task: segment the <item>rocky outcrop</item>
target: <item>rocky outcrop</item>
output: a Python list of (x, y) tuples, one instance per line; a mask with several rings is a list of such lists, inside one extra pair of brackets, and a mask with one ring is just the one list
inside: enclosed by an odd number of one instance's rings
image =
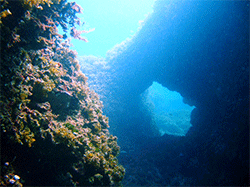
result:
[[(125, 169), (119, 164), (117, 158), (120, 148), (117, 143), (117, 137), (109, 134), (108, 118), (102, 113), (102, 104), (97, 94), (88, 88), (87, 78), (80, 70), (80, 66), (76, 58), (77, 53), (69, 48), (66, 31), (70, 28), (70, 35), (81, 40), (86, 40), (79, 35), (83, 32), (76, 30), (75, 26), (81, 23), (75, 13), (81, 13), (82, 8), (74, 2), (68, 2), (64, 0), (22, 0), (12, 1), (6, 0), (1, 2), (0, 23), (1, 62), (0, 73), (0, 96), (1, 164), (0, 186), (51, 186), (121, 186), (121, 181), (125, 174)], [(66, 34), (60, 35), (56, 29), (60, 24)]]

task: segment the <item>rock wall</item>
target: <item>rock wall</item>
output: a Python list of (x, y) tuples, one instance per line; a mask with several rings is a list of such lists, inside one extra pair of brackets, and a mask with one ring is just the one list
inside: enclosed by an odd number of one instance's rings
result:
[[(80, 25), (80, 21), (76, 14), (81, 13), (82, 8), (74, 2), (68, 2), (64, 0), (20, 0), (12, 1), (6, 0), (0, 2), (1, 9), (0, 14), (0, 41), (1, 45), (0, 52), (0, 128), (1, 134), (0, 138), (1, 156), (0, 179), (0, 186), (107, 186), (121, 186), (121, 182), (125, 174), (125, 169), (119, 164), (117, 158), (120, 148), (117, 143), (117, 137), (109, 134), (108, 118), (103, 115), (101, 102), (97, 94), (88, 87), (87, 78), (80, 70), (80, 65), (76, 59), (77, 53), (69, 48), (69, 42), (67, 38), (67, 31), (70, 30), (69, 35), (80, 40), (85, 40), (75, 26)], [(60, 24), (63, 29), (65, 35), (60, 35), (57, 28)]]
[[(151, 170), (142, 166), (143, 164), (152, 163), (158, 168), (162, 176), (162, 181), (156, 184), (165, 185), (248, 185), (249, 163), (248, 159), (249, 147), (248, 137), (249, 133), (249, 102), (248, 98), (249, 70), (249, 3), (241, 1), (173, 1), (159, 0), (155, 2), (154, 13), (143, 23), (142, 27), (133, 38), (110, 52), (106, 60), (111, 67), (108, 72), (110, 80), (103, 82), (106, 90), (101, 93), (104, 97), (104, 104), (106, 108), (106, 113), (110, 118), (111, 129), (118, 135), (121, 147), (128, 152), (135, 149), (136, 155), (140, 155), (141, 167), (146, 170)], [(185, 102), (196, 107), (193, 111), (191, 117), (192, 126), (185, 138), (172, 136), (154, 137), (155, 133), (150, 124), (151, 118), (149, 113), (141, 109), (140, 96), (151, 84), (154, 80), (171, 90), (179, 92), (184, 98)], [(133, 167), (124, 161), (124, 165), (128, 168), (125, 180), (135, 183), (140, 180), (132, 180), (130, 173)], [(136, 183), (141, 185), (155, 185), (151, 179), (144, 183)], [(125, 160), (126, 156), (121, 157)]]

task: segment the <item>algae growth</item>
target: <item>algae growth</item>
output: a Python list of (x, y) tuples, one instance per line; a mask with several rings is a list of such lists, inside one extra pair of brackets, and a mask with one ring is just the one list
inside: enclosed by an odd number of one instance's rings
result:
[[(69, 42), (66, 33), (70, 30), (70, 35), (81, 40), (88, 41), (80, 35), (85, 31), (79, 31), (74, 27), (82, 23), (75, 14), (81, 13), (82, 8), (75, 3), (64, 0), (22, 0), (16, 1), (0, 0), (1, 11), (0, 16), (1, 38), (1, 97), (0, 101), (1, 115), (0, 119), (1, 127), (1, 186), (13, 185), (17, 186), (28, 185), (72, 185), (76, 186), (95, 185), (120, 185), (125, 173), (124, 169), (118, 162), (119, 147), (117, 143), (117, 137), (110, 135), (108, 129), (108, 118), (102, 114), (102, 104), (97, 94), (89, 89), (85, 75), (80, 70), (80, 65), (76, 59), (77, 53), (69, 49)], [(59, 35), (57, 28), (60, 24), (66, 34)], [(13, 178), (16, 174), (19, 178)]]

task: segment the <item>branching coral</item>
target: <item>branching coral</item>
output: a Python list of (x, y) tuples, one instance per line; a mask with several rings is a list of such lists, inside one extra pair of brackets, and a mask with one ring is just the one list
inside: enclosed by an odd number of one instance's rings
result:
[[(125, 170), (118, 162), (119, 147), (117, 143), (117, 138), (108, 133), (108, 119), (102, 113), (102, 105), (97, 94), (89, 89), (85, 75), (80, 72), (80, 67), (76, 57), (76, 52), (69, 49), (68, 41), (62, 38), (66, 38), (58, 34), (56, 27), (60, 24), (66, 31), (68, 27), (73, 29), (73, 36), (81, 40), (80, 31), (75, 30), (74, 24), (81, 24), (75, 14), (80, 13), (82, 9), (75, 3), (68, 3), (64, 0), (20, 0), (18, 1), (0, 1), (2, 10), (0, 14), (1, 40), (1, 62), (3, 62), (1, 69), (1, 79), (0, 84), (1, 88), (0, 101), (1, 114), (0, 116), (1, 130), (4, 146), (14, 146), (16, 150), (22, 151), (21, 146), (33, 150), (35, 155), (49, 159), (58, 154), (63, 158), (67, 156), (72, 159), (62, 166), (61, 170), (50, 174), (58, 178), (57, 183), (63, 185), (65, 181), (70, 185), (119, 185), (124, 175)], [(27, 162), (11, 151), (4, 154), (18, 157), (18, 162)], [(42, 149), (38, 149), (44, 140), (48, 144)], [(61, 147), (69, 152), (61, 154)], [(60, 176), (66, 176), (61, 182)], [(26, 182), (30, 179), (26, 175)], [(54, 146), (54, 151), (49, 150)], [(36, 161), (38, 165), (43, 163)], [(20, 7), (18, 11), (15, 7)], [(1, 183), (6, 184), (1, 179)]]

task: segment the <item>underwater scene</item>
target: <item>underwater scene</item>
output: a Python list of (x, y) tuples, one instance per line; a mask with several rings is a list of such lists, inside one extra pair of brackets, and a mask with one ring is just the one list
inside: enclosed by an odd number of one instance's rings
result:
[[(107, 0), (24, 0), (0, 0), (0, 33), (1, 37), (0, 68), (0, 93), (1, 161), (0, 186), (177, 186), (249, 186), (249, 40), (249, 1), (135, 0), (123, 0), (119, 1)], [(133, 27), (128, 20), (133, 20)], [(115, 14), (108, 18), (109, 13)]]

